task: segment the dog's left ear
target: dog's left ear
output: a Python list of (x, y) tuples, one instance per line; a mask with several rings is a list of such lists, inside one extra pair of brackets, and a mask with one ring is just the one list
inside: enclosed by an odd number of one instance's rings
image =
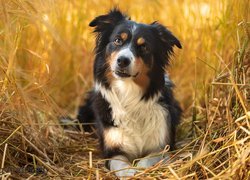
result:
[(122, 14), (120, 10), (116, 8), (114, 8), (107, 14), (99, 16), (92, 20), (89, 24), (90, 27), (95, 27), (95, 32), (101, 32), (107, 29), (111, 29), (118, 23), (123, 20), (128, 19), (128, 17), (126, 15)]
[(165, 27), (157, 22), (153, 22), (151, 25), (156, 29), (161, 41), (168, 46), (170, 46), (172, 48), (174, 45), (181, 49), (182, 47), (180, 41)]

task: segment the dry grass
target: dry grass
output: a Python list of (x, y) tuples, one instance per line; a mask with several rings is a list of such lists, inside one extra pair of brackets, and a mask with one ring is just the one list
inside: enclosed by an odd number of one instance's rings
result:
[[(0, 163), (0, 177), (5, 180), (9, 177), (14, 179), (27, 178), (35, 179), (40, 178), (58, 178), (67, 179), (83, 177), (87, 179), (115, 177), (103, 168), (103, 161), (99, 156), (97, 140), (82, 132), (64, 131), (58, 124), (57, 117), (66, 114), (74, 115), (77, 107), (80, 103), (83, 95), (92, 85), (92, 78), (93, 44), (94, 37), (88, 24), (95, 16), (107, 12), (109, 8), (117, 5), (130, 14), (133, 19), (147, 23), (157, 20), (166, 25), (179, 37), (184, 47), (183, 50), (176, 50), (175, 60), (169, 70), (172, 78), (176, 84), (176, 94), (185, 111), (182, 123), (178, 132), (178, 149), (171, 153), (173, 161), (164, 165), (160, 163), (149, 169), (141, 170), (137, 177), (143, 179), (147, 178), (188, 179), (250, 179), (250, 111), (249, 107), (250, 95), (250, 53), (249, 42), (250, 38), (249, 21), (250, 4), (248, 0), (203, 0), (149, 1), (145, 0), (109, 1), (71, 1), (39, 0), (35, 1), (23, 0), (0, 0)], [(88, 161), (91, 153), (92, 160)]]

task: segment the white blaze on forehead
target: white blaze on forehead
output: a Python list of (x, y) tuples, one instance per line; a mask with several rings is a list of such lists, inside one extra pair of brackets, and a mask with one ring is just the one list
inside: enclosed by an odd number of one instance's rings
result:
[(132, 33), (133, 34), (137, 28), (137, 24), (134, 24), (131, 29)]
[(128, 58), (132, 61), (136, 58), (135, 57), (133, 53), (130, 48), (131, 47), (127, 47), (121, 50), (117, 53), (117, 58), (122, 57), (122, 56)]

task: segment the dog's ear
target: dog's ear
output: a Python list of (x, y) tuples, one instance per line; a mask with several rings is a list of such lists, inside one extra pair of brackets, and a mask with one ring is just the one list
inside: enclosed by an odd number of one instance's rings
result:
[(157, 22), (154, 22), (150, 24), (156, 29), (161, 41), (168, 47), (170, 47), (172, 51), (172, 48), (174, 46), (176, 46), (181, 49), (182, 47), (180, 41), (165, 27)]
[(108, 13), (109, 14), (99, 16), (92, 20), (89, 24), (90, 27), (95, 27), (95, 32), (100, 32), (106, 29), (107, 28), (109, 29), (113, 27), (118, 23), (123, 20), (128, 19), (128, 17), (126, 15), (122, 14), (120, 10), (116, 8), (115, 8)]

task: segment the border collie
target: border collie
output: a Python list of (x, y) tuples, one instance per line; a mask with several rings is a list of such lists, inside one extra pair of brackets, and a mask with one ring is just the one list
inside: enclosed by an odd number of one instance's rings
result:
[[(130, 168), (133, 160), (140, 158), (162, 151), (167, 144), (173, 150), (175, 135), (175, 130), (181, 116), (181, 109), (172, 92), (173, 85), (171, 81), (165, 73), (165, 69), (169, 62), (170, 56), (173, 52), (173, 46), (181, 47), (179, 40), (165, 27), (157, 22), (150, 24), (144, 24), (133, 21), (126, 15), (122, 13), (117, 9), (113, 9), (108, 14), (99, 16), (90, 22), (89, 26), (94, 27), (94, 33), (96, 33), (96, 40), (94, 70), (94, 88), (89, 92), (84, 105), (79, 108), (78, 120), (83, 123), (96, 122), (96, 128), (104, 158), (111, 159), (106, 162), (108, 169), (116, 172), (117, 177), (128, 176), (133, 176), (137, 170)], [(160, 161), (162, 157), (154, 157), (140, 160), (137, 164), (138, 167), (149, 167)], [(89, 130), (87, 126), (85, 129)]]

